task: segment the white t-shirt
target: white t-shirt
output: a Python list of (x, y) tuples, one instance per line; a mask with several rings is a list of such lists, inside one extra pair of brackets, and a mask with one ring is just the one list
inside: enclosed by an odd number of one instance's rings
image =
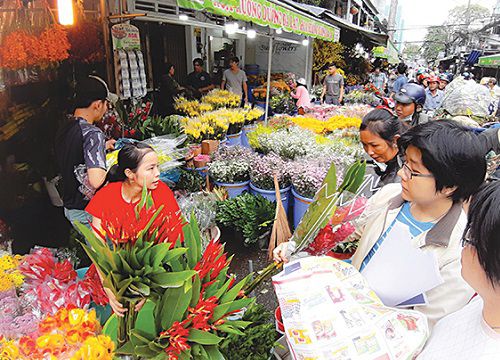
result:
[(500, 333), (496, 332), (487, 325), (482, 316), (483, 304), (483, 300), (478, 296), (462, 309), (445, 317), (437, 323), (423, 351), (417, 358), (417, 360), (494, 360), (500, 359)]

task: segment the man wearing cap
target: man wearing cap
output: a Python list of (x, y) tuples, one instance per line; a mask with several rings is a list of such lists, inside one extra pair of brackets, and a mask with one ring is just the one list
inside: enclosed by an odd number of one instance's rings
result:
[(444, 73), (442, 74), (441, 74), (439, 78), (440, 80), (439, 86), (439, 90), (444, 91), (448, 85), (450, 81), (448, 74)]
[(440, 107), (444, 97), (444, 92), (438, 88), (440, 81), (439, 77), (435, 76), (431, 76), (428, 81), (429, 87), (425, 90), (426, 94), (426, 98), (424, 106), (424, 111), (429, 112), (433, 112)]
[(211, 90), (215, 88), (215, 87), (212, 83), (210, 76), (203, 68), (203, 61), (200, 57), (193, 60), (194, 71), (189, 74), (187, 80), (187, 85), (193, 88), (197, 92), (198, 98), (207, 93)]
[(75, 98), (74, 113), (68, 117), (68, 121), (60, 128), (56, 137), (56, 155), (63, 182), (63, 199), (65, 216), (73, 224), (79, 222), (90, 227), (91, 216), (84, 211), (85, 208), (97, 189), (101, 187), (105, 181), (106, 175), (106, 150), (114, 148), (115, 140), (105, 141), (104, 133), (94, 124), (101, 120), (108, 109), (109, 102), (115, 102), (118, 98), (115, 94), (110, 93), (106, 84), (103, 80), (95, 76), (90, 76), (78, 82)]
[(396, 113), (400, 121), (407, 125), (412, 127), (430, 121), (426, 114), (422, 114), (423, 106), (426, 100), (426, 94), (424, 88), (418, 84), (408, 83), (403, 85), (400, 91), (393, 97), (396, 102)]

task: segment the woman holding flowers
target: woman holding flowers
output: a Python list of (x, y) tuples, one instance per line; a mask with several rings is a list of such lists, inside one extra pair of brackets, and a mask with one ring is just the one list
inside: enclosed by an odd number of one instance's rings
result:
[(387, 184), (400, 182), (400, 178), (396, 175), (402, 166), (402, 162), (397, 143), (402, 134), (404, 129), (397, 117), (393, 114), (391, 110), (384, 108), (377, 108), (365, 115), (360, 126), (360, 140), (366, 153), (371, 158), (368, 162), (367, 172), (374, 178), (372, 189), (377, 189)]
[[(137, 223), (135, 209), (141, 199), (144, 187), (151, 193), (155, 209), (162, 207), (161, 227), (165, 230), (172, 243), (182, 236), (182, 224), (179, 207), (171, 190), (159, 179), (158, 157), (154, 150), (148, 145), (139, 143), (125, 145), (119, 152), (117, 165), (113, 166), (108, 174), (109, 183), (98, 191), (85, 210), (93, 216), (92, 225), (96, 233), (100, 234), (104, 228), (103, 224), (110, 225), (120, 233), (116, 234), (124, 241), (129, 234), (134, 233), (133, 225)], [(122, 317), (126, 310), (115, 298), (110, 289), (104, 289), (110, 299), (110, 304), (116, 314)]]

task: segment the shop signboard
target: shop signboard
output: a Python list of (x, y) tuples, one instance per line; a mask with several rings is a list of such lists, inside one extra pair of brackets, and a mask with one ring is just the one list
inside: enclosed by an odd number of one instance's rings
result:
[(399, 59), (398, 52), (394, 45), (390, 42), (388, 42), (388, 47), (380, 46), (372, 48), (372, 52), (375, 58), (376, 57), (386, 59), (390, 63), (394, 64), (399, 62)]
[(494, 55), (481, 57), (480, 56), (478, 64), (479, 66), (488, 67), (500, 67), (500, 54), (498, 54)]
[(111, 31), (113, 47), (114, 50), (139, 50), (141, 49), (139, 29), (133, 25), (127, 24), (117, 24), (112, 26)]
[[(287, 73), (289, 72), (297, 74), (303, 74), (306, 66), (307, 48), (299, 44), (293, 44), (281, 41), (276, 41), (273, 43), (272, 58), (272, 68), (274, 72), (282, 72)], [(269, 46), (269, 42), (263, 39), (256, 42), (255, 55), (256, 64), (266, 64), (268, 60)]]
[(255, 23), (262, 26), (268, 26), (275, 29), (280, 29), (297, 34), (330, 41), (338, 41), (340, 36), (340, 29), (334, 26), (318, 21), (294, 11), (274, 3), (267, 0), (177, 0), (178, 6), (196, 10), (205, 10), (218, 15), (231, 17), (236, 19)]

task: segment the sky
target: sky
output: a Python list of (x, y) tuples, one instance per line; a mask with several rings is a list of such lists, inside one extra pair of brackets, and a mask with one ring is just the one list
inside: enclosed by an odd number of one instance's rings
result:
[[(448, 11), (456, 6), (463, 5), (467, 5), (468, 0), (399, 0), (402, 10), (402, 14), (404, 21), (404, 29), (412, 28), (412, 30), (404, 30), (403, 35), (403, 41), (421, 41), (425, 36), (427, 30), (422, 28), (422, 27), (428, 25), (440, 25), (447, 19)], [(471, 3), (476, 3), (484, 6), (492, 10), (496, 4), (496, 0), (472, 0)], [(413, 29), (417, 27), (420, 27), (419, 29)]]

